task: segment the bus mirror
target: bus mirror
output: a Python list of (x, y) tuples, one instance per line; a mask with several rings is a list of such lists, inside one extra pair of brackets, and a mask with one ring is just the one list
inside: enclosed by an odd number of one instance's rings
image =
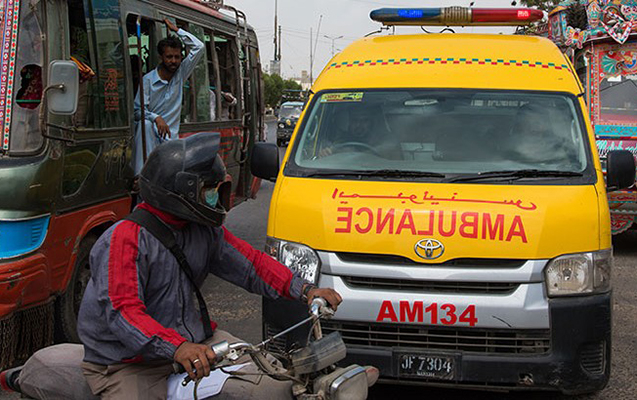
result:
[(52, 114), (63, 115), (71, 115), (75, 113), (78, 105), (79, 75), (79, 70), (76, 62), (61, 60), (56, 60), (49, 63), (48, 80), (48, 84), (45, 90), (46, 100), (48, 109)]
[(623, 189), (630, 187), (635, 183), (636, 168), (635, 163), (635, 159), (632, 153), (626, 150), (615, 150), (609, 152), (607, 156), (607, 170), (606, 183), (608, 191)]
[(275, 181), (279, 171), (279, 156), (278, 147), (275, 143), (256, 142), (252, 150), (252, 155), (250, 167), (253, 176), (271, 181)]

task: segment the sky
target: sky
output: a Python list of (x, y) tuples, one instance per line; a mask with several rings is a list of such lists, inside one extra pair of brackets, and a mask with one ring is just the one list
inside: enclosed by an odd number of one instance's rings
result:
[[(336, 51), (371, 32), (378, 30), (381, 25), (371, 20), (368, 15), (373, 9), (387, 7), (425, 7), (468, 6), (472, 0), (439, 0), (434, 2), (423, 0), (397, 0), (393, 1), (371, 0), (278, 0), (278, 21), (282, 28), (281, 73), (284, 78), (300, 77), (301, 71), (310, 69), (310, 28), (312, 28), (315, 40), (320, 25), (318, 41), (311, 45), (316, 48), (313, 67), (315, 79), (331, 58), (333, 42)], [(274, 54), (274, 10), (275, 0), (225, 0), (226, 4), (233, 6), (245, 12), (249, 23), (255, 30), (258, 37), (263, 68), (267, 71)], [(474, 27), (472, 28), (453, 28), (457, 32), (476, 32), (509, 33), (514, 30), (509, 27), (496, 28), (488, 27)], [(511, 7), (511, 0), (474, 0), (474, 7)], [(413, 33), (422, 32), (419, 27), (397, 27), (395, 33)], [(429, 31), (438, 31), (443, 27), (430, 27)], [(333, 41), (325, 36), (333, 38), (342, 37)]]

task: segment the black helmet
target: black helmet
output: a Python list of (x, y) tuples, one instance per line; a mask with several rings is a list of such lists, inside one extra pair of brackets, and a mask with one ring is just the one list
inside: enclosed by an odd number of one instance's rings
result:
[(140, 174), (140, 190), (143, 200), (155, 208), (189, 221), (215, 226), (222, 226), (229, 206), (230, 196), (230, 182), (226, 180), (226, 168), (218, 153), (221, 136), (217, 133), (199, 133), (187, 138), (169, 141), (158, 146), (149, 156)]

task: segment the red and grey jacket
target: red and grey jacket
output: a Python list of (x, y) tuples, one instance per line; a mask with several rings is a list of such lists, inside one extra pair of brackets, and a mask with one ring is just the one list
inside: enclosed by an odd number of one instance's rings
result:
[[(120, 221), (109, 229), (98, 239), (90, 254), (91, 277), (82, 300), (78, 320), (78, 332), (85, 348), (85, 361), (103, 365), (144, 360), (172, 359), (176, 348), (185, 341), (200, 342), (205, 339), (200, 313), (196, 306), (191, 283), (182, 271), (172, 253), (144, 228), (130, 221)], [(195, 282), (203, 283), (209, 272), (254, 293), (275, 299), (282, 297), (299, 300), (304, 280), (269, 256), (234, 236), (224, 227), (217, 228), (185, 222), (143, 203), (139, 207), (146, 209), (159, 217), (173, 229), (177, 243), (181, 246), (191, 267)]]

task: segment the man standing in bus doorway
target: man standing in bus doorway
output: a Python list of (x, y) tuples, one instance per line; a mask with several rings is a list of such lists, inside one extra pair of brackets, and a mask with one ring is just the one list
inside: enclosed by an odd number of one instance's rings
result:
[[(204, 44), (193, 35), (179, 28), (167, 19), (163, 20), (169, 31), (175, 32), (179, 36), (169, 35), (158, 43), (157, 48), (161, 62), (156, 68), (143, 76), (144, 108), (144, 118), (146, 142), (146, 157), (158, 145), (167, 140), (178, 139), (184, 83), (194, 70), (196, 65), (203, 55)], [(135, 109), (136, 133), (132, 159), (135, 175), (139, 174), (144, 163), (144, 159), (142, 147), (142, 117), (140, 97), (138, 92), (134, 105)], [(188, 54), (183, 58), (184, 44)]]

